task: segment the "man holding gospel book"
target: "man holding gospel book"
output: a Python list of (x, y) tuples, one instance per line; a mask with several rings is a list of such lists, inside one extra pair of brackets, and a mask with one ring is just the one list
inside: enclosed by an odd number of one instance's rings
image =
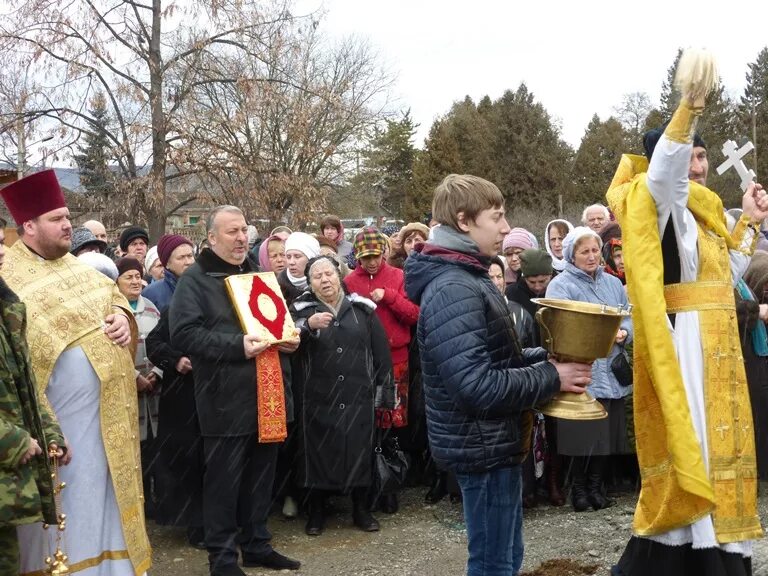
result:
[[(256, 399), (275, 378), (282, 378), (279, 357), (269, 343), (252, 334), (244, 334), (225, 285), (225, 277), (256, 272), (248, 258), (247, 224), (242, 211), (234, 206), (219, 206), (212, 211), (206, 222), (208, 246), (179, 280), (170, 308), (171, 343), (176, 348), (187, 351), (194, 367), (195, 397), (204, 449), (205, 471), (203, 486), (203, 509), (205, 537), (211, 576), (241, 576), (245, 573), (238, 566), (238, 544), (243, 554), (243, 566), (297, 570), (301, 564), (272, 550), (267, 524), (279, 442), (284, 438), (270, 436), (262, 427), (267, 421), (265, 403)], [(275, 347), (282, 352), (295, 352), (299, 339)], [(289, 406), (290, 387), (283, 387), (279, 400)]]

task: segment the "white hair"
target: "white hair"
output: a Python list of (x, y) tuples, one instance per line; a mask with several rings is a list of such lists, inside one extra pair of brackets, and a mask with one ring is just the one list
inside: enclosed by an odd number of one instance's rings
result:
[(602, 204), (596, 203), (598, 204), (593, 204), (586, 207), (582, 213), (581, 222), (586, 225), (587, 223), (587, 215), (589, 211), (595, 208), (603, 209), (605, 219), (607, 220), (610, 218), (610, 214), (608, 208)]

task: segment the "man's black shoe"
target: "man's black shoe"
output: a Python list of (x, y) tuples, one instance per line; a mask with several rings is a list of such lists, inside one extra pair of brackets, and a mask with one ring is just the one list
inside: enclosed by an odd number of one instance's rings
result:
[(353, 514), (353, 524), (365, 532), (374, 532), (379, 531), (380, 527), (378, 522), (368, 510), (356, 510)]
[(302, 564), (299, 561), (291, 559), (273, 550), (268, 555), (260, 557), (256, 557), (243, 553), (243, 567), (262, 567), (277, 570), (281, 570), (285, 569), (292, 570), (298, 570)]
[(210, 576), (247, 576), (240, 568), (237, 564), (228, 564), (223, 566), (218, 566), (210, 571)]
[(204, 529), (201, 527), (189, 527), (187, 530), (187, 539), (189, 544), (194, 548), (200, 550), (205, 550), (206, 548), (204, 537)]

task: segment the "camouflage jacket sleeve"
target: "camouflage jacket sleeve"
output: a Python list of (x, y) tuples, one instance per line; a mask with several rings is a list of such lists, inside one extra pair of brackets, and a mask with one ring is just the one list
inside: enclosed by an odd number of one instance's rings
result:
[(27, 431), (11, 422), (5, 416), (0, 416), (0, 468), (7, 469), (17, 467), (21, 458), (26, 452), (28, 448), (30, 436)]
[(40, 405), (40, 413), (41, 421), (47, 445), (50, 446), (50, 444), (55, 443), (61, 448), (65, 449), (65, 440), (62, 432), (57, 420), (51, 411), (50, 405), (47, 403)]

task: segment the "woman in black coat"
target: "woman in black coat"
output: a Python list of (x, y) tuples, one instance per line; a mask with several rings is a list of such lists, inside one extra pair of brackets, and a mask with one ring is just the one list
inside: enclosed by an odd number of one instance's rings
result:
[(161, 314), (160, 321), (146, 339), (147, 354), (153, 364), (163, 370), (160, 404), (160, 415), (157, 442), (159, 448), (158, 490), (158, 501), (154, 519), (159, 525), (186, 526), (189, 543), (197, 548), (204, 548), (202, 508), (202, 483), (204, 466), (201, 440), (194, 395), (194, 382), (191, 365), (185, 354), (171, 347), (168, 320), (168, 309)]
[(374, 311), (376, 306), (368, 299), (345, 296), (337, 263), (325, 256), (310, 260), (306, 268), (309, 289), (291, 305), (291, 312), (301, 333), (301, 345), (295, 356), (294, 388), (299, 444), (297, 479), (299, 485), (308, 490), (309, 514), (306, 530), (308, 535), (320, 535), (324, 526), (324, 498), (330, 492), (352, 493), (354, 524), (365, 531), (376, 531), (380, 527), (367, 506), (367, 494), (373, 480), (373, 453), (375, 426), (374, 409), (379, 407), (391, 409), (394, 405), (394, 388), (391, 359), (386, 335)]

